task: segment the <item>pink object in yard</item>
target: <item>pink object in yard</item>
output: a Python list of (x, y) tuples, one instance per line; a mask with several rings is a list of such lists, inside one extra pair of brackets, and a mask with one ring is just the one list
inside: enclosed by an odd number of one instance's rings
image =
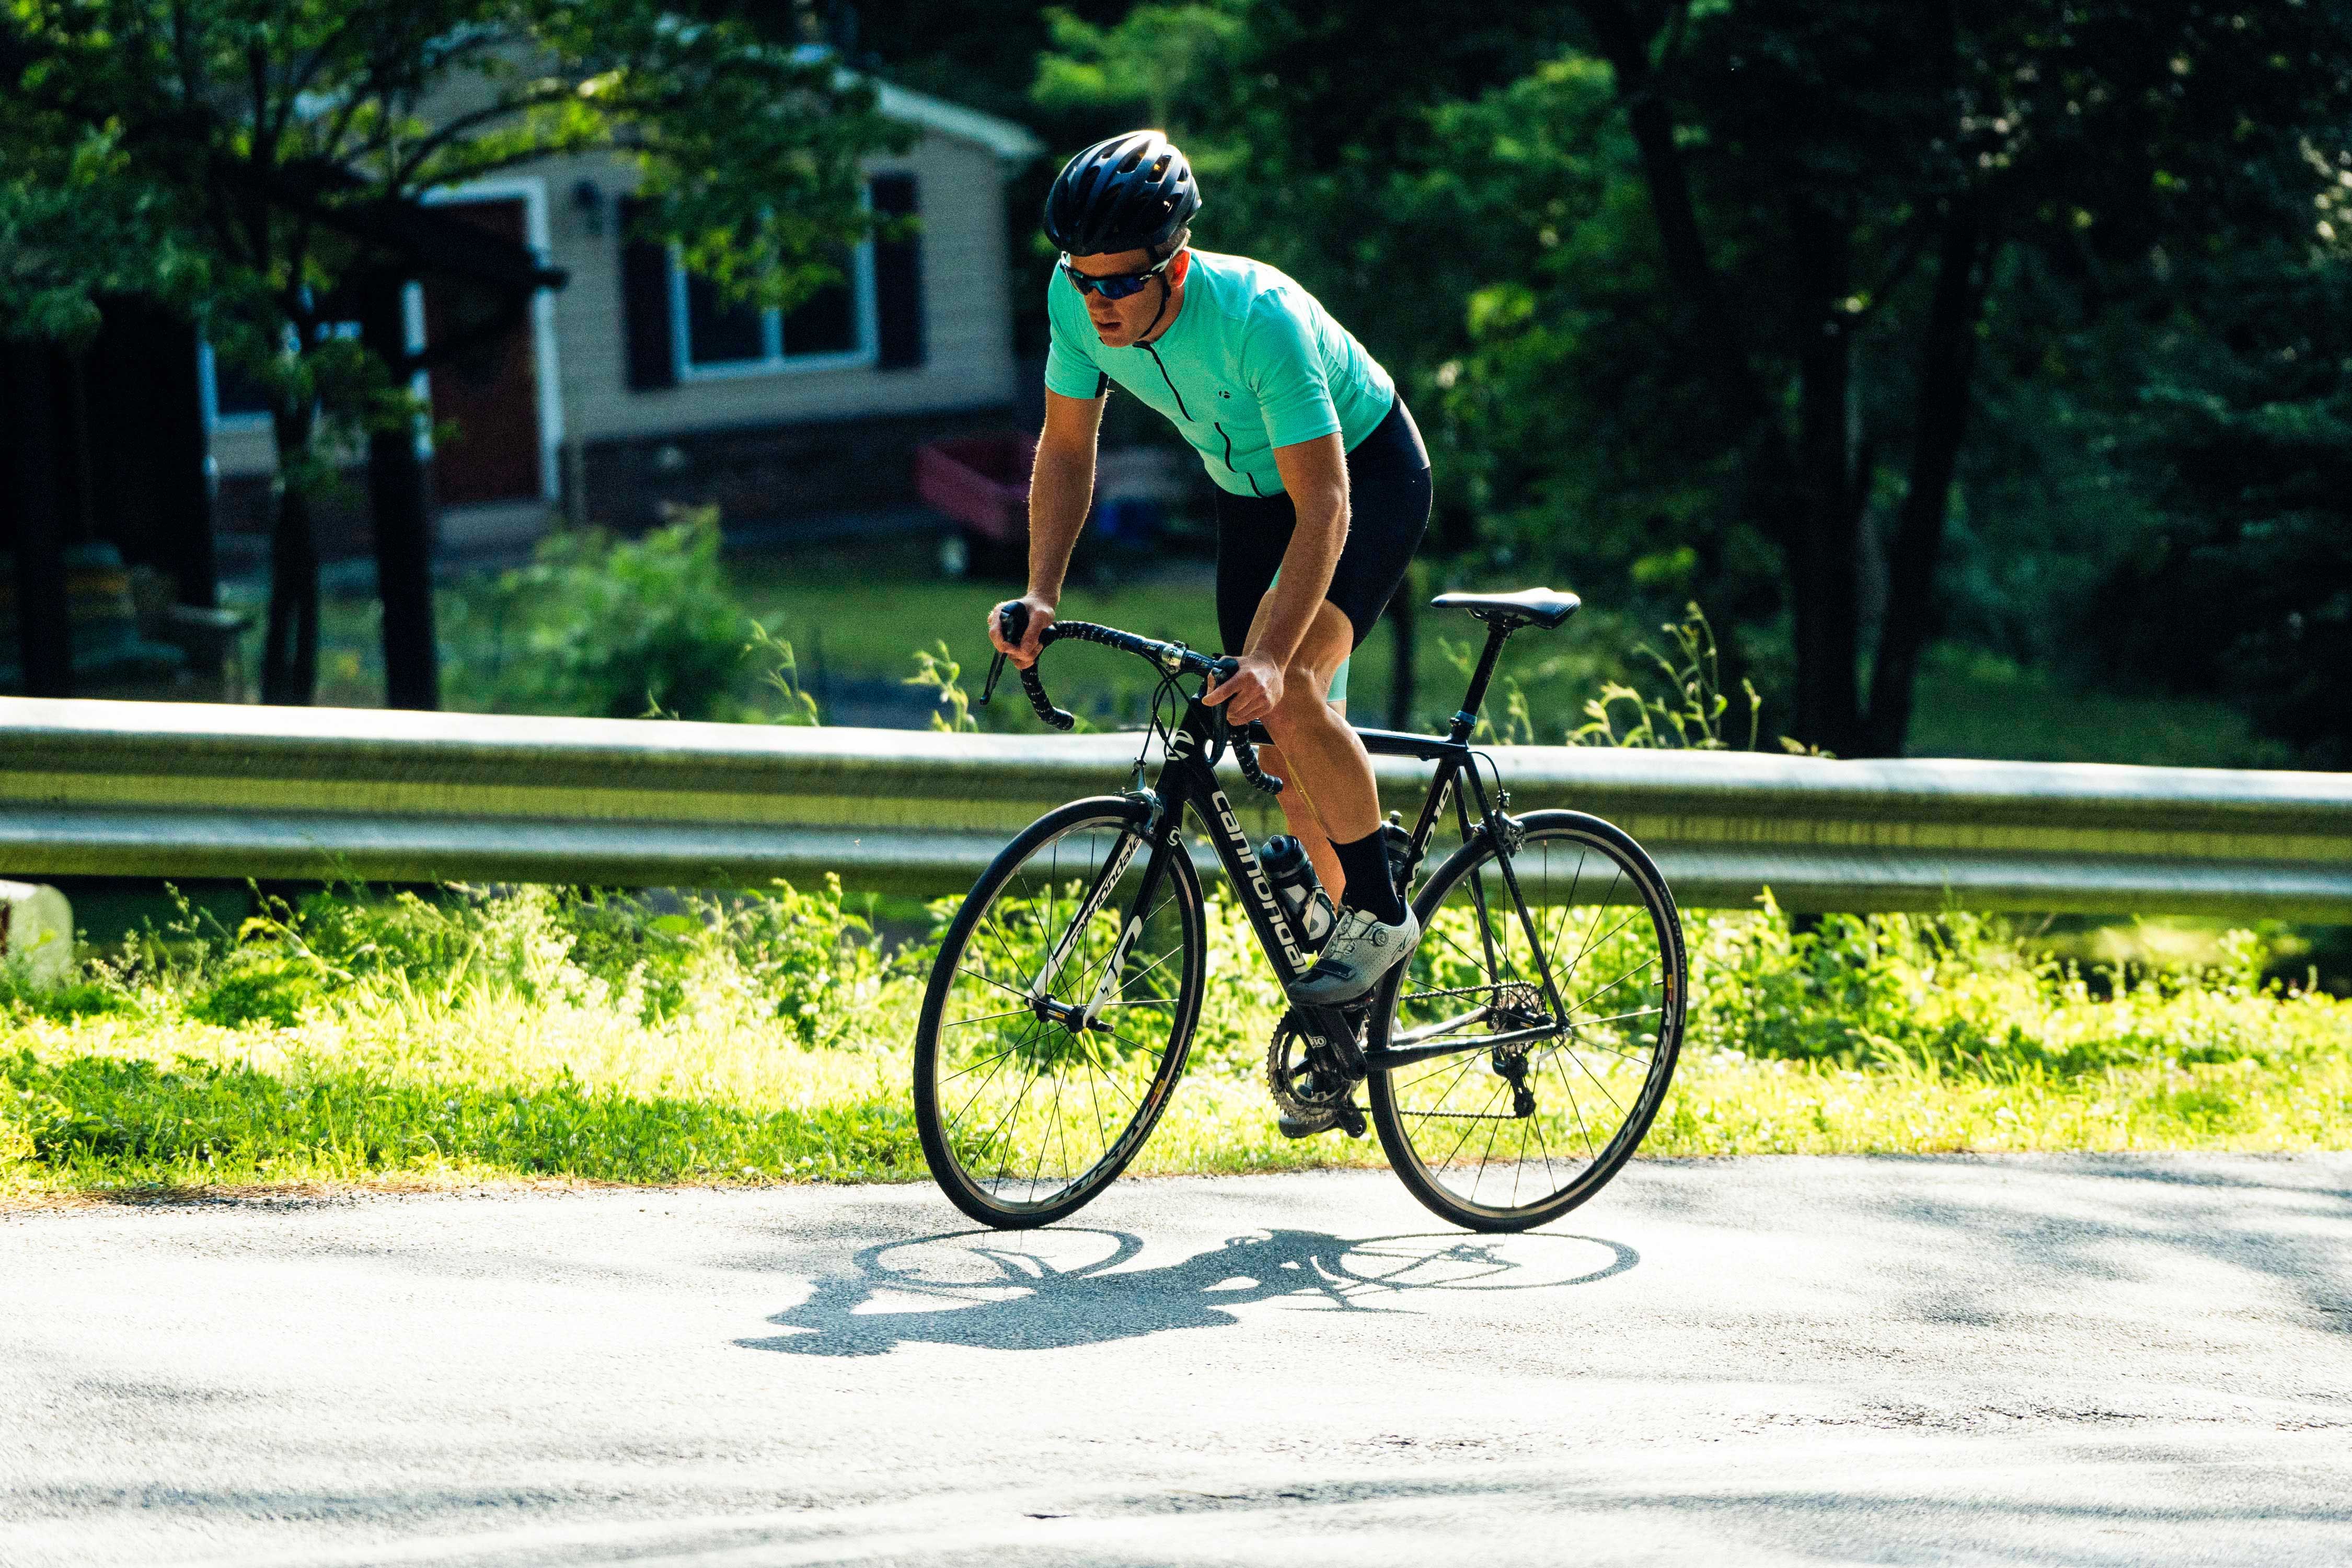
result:
[(918, 492), (925, 502), (984, 538), (1000, 542), (1016, 542), (1025, 536), (1030, 480), (1035, 455), (1034, 437), (1018, 431), (926, 443), (916, 451), (915, 472)]

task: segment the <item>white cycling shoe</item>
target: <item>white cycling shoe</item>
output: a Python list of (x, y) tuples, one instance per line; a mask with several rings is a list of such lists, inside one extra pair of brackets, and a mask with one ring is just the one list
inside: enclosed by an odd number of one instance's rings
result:
[(1402, 922), (1388, 923), (1365, 911), (1343, 905), (1331, 939), (1310, 969), (1285, 988), (1289, 1001), (1305, 1005), (1333, 1006), (1354, 1001), (1370, 992), (1386, 973), (1409, 954), (1422, 935), (1419, 922), (1408, 904)]

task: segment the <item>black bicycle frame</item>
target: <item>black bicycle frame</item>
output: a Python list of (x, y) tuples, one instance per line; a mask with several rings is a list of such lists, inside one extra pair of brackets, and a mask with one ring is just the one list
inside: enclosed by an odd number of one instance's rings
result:
[[(1312, 963), (1256, 854), (1236, 809), (1215, 776), (1214, 765), (1225, 745), (1222, 714), (1193, 696), (1171, 737), (1165, 759), (1147, 795), (1156, 808), (1148, 830), (1151, 850), (1124, 929), (1139, 932), (1141, 913), (1151, 910), (1170, 855), (1182, 853), (1186, 808), (1198, 816), (1268, 962), (1286, 978), (1303, 973)], [(1477, 695), (1492, 668), (1491, 647), (1452, 735), (1444, 738), (1380, 730), (1358, 731), (1369, 753), (1434, 762), (1437, 769), (1410, 837), (1409, 868), (1419, 868), (1450, 792), (1464, 841), (1501, 829), (1497, 809), (1477, 775), (1468, 741)], [(1430, 1045), (1391, 1046), (1364, 1053), (1368, 1070), (1384, 1070), (1442, 1056), (1500, 1047), (1554, 1037), (1557, 1028), (1530, 1028)], [(1527, 932), (1538, 966), (1542, 988), (1557, 1016), (1564, 1016), (1549, 962), (1531, 923)], [(1496, 967), (1482, 882), (1473, 882), (1490, 973)], [(1506, 855), (1497, 859), (1525, 924), (1524, 904)], [(1106, 868), (1107, 884), (1125, 873), (1124, 857)]]

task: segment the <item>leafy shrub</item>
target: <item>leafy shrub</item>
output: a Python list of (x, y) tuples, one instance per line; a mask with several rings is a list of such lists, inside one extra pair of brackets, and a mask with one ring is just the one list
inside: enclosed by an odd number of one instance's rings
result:
[[(294, 1027), (314, 1000), (349, 1007), (374, 996), (450, 1005), (466, 994), (507, 994), (518, 1006), (553, 1004), (621, 1010), (646, 1026), (695, 1013), (783, 1019), (803, 1046), (834, 1045), (857, 1030), (860, 1011), (887, 977), (908, 970), (887, 962), (869, 922), (849, 907), (836, 877), (806, 892), (780, 880), (765, 889), (664, 899), (600, 889), (449, 887), (439, 900), (346, 886), (304, 896), (297, 906), (273, 900), (223, 942), (184, 944), (181, 968), (154, 987), (194, 1020), (231, 1027)], [(128, 992), (114, 991), (109, 1005), (134, 1006)]]
[(637, 996), (640, 1020), (650, 1023), (702, 1006), (742, 1010), (787, 1022), (803, 1047), (840, 1043), (858, 1030), (858, 1008), (871, 1001), (887, 969), (870, 923), (848, 909), (837, 876), (828, 875), (821, 888), (804, 892), (781, 880), (763, 889), (692, 899), (679, 910), (663, 912), (640, 897), (598, 890), (566, 892), (554, 907), (555, 921), (571, 940), (567, 962), (621, 993)]
[(733, 717), (732, 691), (741, 668), (747, 618), (729, 590), (719, 563), (720, 538), (716, 508), (693, 510), (636, 541), (619, 540), (602, 531), (563, 531), (542, 540), (531, 564), (503, 574), (487, 612), (495, 627), (492, 646), (453, 670), (453, 684), (469, 703), (494, 710), (621, 718), (645, 716), (650, 709), (690, 721)]
[(37, 1159), (38, 1152), (30, 1125), (37, 1112), (10, 1083), (0, 1082), (0, 1177), (5, 1177), (10, 1168)]
[(0, 1018), (12, 1014), (40, 1017), (60, 1022), (132, 1010), (136, 1005), (126, 990), (101, 978), (78, 979), (60, 985), (42, 986), (34, 984), (18, 970), (0, 964)]
[(1997, 1079), (2029, 1068), (2069, 1076), (2150, 1062), (2180, 1065), (2276, 1059), (2333, 1037), (2334, 1049), (2350, 1043), (2328, 997), (2263, 979), (2269, 946), (2252, 931), (2228, 932), (2214, 962), (2087, 972), (2081, 965), (2037, 954), (1998, 918), (1952, 911), (1931, 916), (1832, 914), (1802, 926), (1783, 915), (1768, 897), (1758, 913), (1697, 912), (1687, 917), (1693, 971), (1689, 1043), (1692, 1048), (1855, 1068), (1922, 1066)]

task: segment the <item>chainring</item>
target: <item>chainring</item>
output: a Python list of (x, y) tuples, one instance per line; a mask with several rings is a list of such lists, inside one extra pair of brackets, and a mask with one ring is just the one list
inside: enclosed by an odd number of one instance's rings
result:
[(1301, 1120), (1329, 1118), (1352, 1108), (1354, 1082), (1329, 1064), (1328, 1048), (1320, 1053), (1326, 1059), (1318, 1063), (1313, 1038), (1297, 1024), (1295, 1014), (1286, 1013), (1276, 1027), (1268, 1047), (1265, 1073), (1269, 1092), (1281, 1110)]

